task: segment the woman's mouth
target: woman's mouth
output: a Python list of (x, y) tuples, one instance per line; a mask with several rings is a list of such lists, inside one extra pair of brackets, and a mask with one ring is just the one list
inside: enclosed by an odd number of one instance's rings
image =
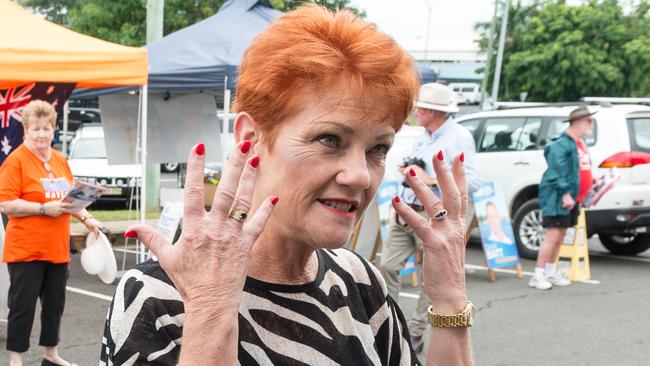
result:
[(355, 201), (342, 199), (317, 199), (318, 202), (322, 204), (325, 208), (338, 215), (344, 217), (353, 218), (359, 204)]

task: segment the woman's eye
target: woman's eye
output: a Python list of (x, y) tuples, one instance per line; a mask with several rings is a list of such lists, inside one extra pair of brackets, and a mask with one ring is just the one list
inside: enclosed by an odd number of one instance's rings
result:
[(389, 146), (387, 145), (377, 145), (371, 149), (371, 153), (375, 154), (379, 156), (385, 157), (387, 154), (389, 150)]
[(317, 140), (328, 147), (337, 148), (340, 146), (340, 140), (337, 136), (333, 135), (322, 135), (317, 138)]

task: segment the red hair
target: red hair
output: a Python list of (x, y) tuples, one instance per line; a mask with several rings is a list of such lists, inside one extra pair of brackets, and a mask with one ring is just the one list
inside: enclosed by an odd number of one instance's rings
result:
[(296, 112), (300, 106), (300, 95), (305, 93), (305, 87), (313, 87), (315, 91), (333, 85), (333, 81), (342, 80), (353, 93), (374, 95), (372, 110), (381, 109), (384, 114), (381, 119), (389, 121), (395, 130), (399, 130), (411, 111), (418, 92), (419, 81), (413, 60), (391, 37), (377, 30), (374, 25), (364, 22), (348, 11), (331, 12), (317, 5), (306, 5), (284, 15), (272, 23), (269, 28), (257, 36), (244, 55), (237, 84), (237, 94), (233, 107), (235, 111), (248, 113), (256, 122), (272, 145), (281, 122)]

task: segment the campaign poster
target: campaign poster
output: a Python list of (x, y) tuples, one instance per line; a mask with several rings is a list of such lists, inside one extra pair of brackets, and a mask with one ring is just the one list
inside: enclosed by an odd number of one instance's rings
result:
[(513, 230), (504, 197), (498, 185), (493, 182), (487, 182), (482, 184), (478, 190), (472, 194), (473, 202), (479, 226), (484, 252), (487, 262), (488, 268), (496, 268), (516, 265), (520, 262)]
[(377, 201), (379, 212), (380, 227), (382, 239), (386, 240), (388, 232), (387, 226), (390, 219), (390, 215), (395, 214), (391, 205), (392, 199), (398, 194), (399, 182), (395, 181), (383, 181), (380, 186), (377, 193)]

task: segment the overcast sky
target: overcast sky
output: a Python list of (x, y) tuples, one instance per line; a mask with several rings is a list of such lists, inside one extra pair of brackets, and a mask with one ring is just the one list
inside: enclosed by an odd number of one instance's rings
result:
[[(401, 46), (408, 50), (424, 50), (427, 30), (427, 19), (431, 8), (431, 20), (429, 32), (429, 50), (477, 50), (478, 48), (474, 40), (478, 39), (478, 33), (473, 30), (476, 23), (488, 21), (492, 18), (494, 11), (494, 0), (351, 0), (352, 4), (361, 9), (365, 10), (367, 14), (367, 20), (377, 24), (381, 30), (393, 36)], [(568, 4), (579, 3), (584, 0), (569, 0)]]

